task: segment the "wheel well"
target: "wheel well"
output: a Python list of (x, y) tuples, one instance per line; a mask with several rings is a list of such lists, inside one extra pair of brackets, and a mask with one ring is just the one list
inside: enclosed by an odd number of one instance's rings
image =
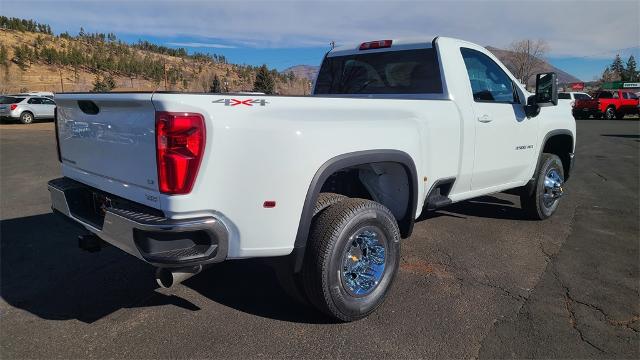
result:
[(403, 234), (409, 234), (409, 225), (406, 219), (412, 216), (415, 209), (411, 209), (411, 190), (410, 176), (402, 164), (395, 162), (378, 162), (356, 165), (340, 169), (329, 176), (322, 186), (320, 192), (329, 192), (341, 194), (350, 197), (362, 198), (376, 201), (389, 209), (396, 219)]
[(20, 116), (21, 116), (25, 113), (28, 113), (32, 115), (33, 117), (33, 112), (32, 112), (28, 110), (25, 110), (21, 112)]
[(573, 151), (573, 139), (571, 135), (565, 134), (559, 134), (548, 138), (544, 145), (543, 152), (557, 155), (561, 160), (563, 167), (564, 172), (567, 179), (571, 170), (571, 160), (570, 155)]

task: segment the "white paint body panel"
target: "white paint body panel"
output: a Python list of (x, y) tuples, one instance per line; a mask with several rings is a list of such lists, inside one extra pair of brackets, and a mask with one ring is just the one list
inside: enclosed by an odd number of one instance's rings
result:
[[(292, 251), (306, 195), (313, 178), (323, 164), (334, 157), (356, 151), (386, 149), (403, 151), (413, 159), (417, 171), (418, 199), (415, 216), (419, 216), (429, 189), (439, 178), (457, 178), (449, 198), (457, 201), (522, 185), (532, 177), (543, 137), (551, 130), (564, 129), (575, 135), (575, 121), (553, 108), (543, 108), (540, 115), (531, 119), (521, 118), (521, 109), (514, 109), (516, 116), (503, 109), (478, 109), (474, 104), (466, 71), (459, 49), (462, 45), (488, 53), (484, 48), (455, 39), (439, 38), (436, 46), (443, 73), (445, 91), (440, 100), (336, 97), (300, 97), (218, 94), (56, 94), (60, 122), (93, 123), (121, 140), (103, 141), (94, 136), (77, 139), (60, 138), (62, 157), (76, 162), (62, 161), (64, 175), (108, 192), (163, 210), (168, 217), (185, 218), (207, 214), (219, 217), (230, 230), (229, 258), (287, 255)], [(154, 111), (197, 112), (204, 116), (206, 123), (206, 144), (204, 156), (193, 190), (189, 195), (171, 196), (160, 194), (157, 189), (154, 123)], [(95, 116), (82, 114), (74, 104), (80, 99), (91, 99), (106, 110)], [(266, 104), (226, 106), (217, 99), (266, 99)], [(495, 120), (487, 124), (477, 122), (477, 111), (491, 111)], [(524, 144), (533, 144), (529, 151), (516, 154), (515, 147)], [(262, 208), (265, 200), (277, 201), (276, 208)], [(60, 133), (72, 137), (73, 130)], [(521, 100), (529, 95), (523, 88)], [(423, 47), (432, 47), (429, 40)]]

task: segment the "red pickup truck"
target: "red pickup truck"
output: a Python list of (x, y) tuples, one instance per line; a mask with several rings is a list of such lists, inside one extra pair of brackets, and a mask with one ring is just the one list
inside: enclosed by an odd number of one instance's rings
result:
[(575, 119), (589, 118), (591, 115), (595, 118), (603, 118), (609, 120), (616, 118), (620, 119), (629, 114), (640, 114), (639, 99), (637, 95), (632, 90), (600, 90), (595, 95), (593, 99), (576, 99), (572, 109), (572, 114)]

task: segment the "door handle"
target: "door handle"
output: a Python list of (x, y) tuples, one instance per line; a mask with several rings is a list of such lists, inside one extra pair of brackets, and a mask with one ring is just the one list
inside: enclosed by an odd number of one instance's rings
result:
[(478, 119), (479, 122), (486, 123), (491, 122), (493, 120), (489, 115), (485, 114), (486, 115), (479, 116)]

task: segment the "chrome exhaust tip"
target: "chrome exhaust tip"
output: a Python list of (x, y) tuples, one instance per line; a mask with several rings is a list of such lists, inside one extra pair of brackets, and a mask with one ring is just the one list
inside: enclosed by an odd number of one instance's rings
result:
[(156, 277), (156, 281), (160, 287), (165, 288), (170, 288), (188, 279), (202, 271), (202, 265), (195, 266), (182, 268), (158, 268), (155, 275)]

